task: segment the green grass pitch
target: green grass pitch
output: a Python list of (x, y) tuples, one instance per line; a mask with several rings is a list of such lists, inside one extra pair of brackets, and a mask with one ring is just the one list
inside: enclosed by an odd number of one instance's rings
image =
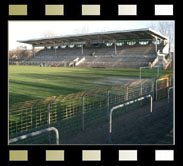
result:
[[(139, 78), (139, 69), (132, 69), (110, 68), (73, 68), (51, 67), (27, 66), (9, 66), (9, 105), (14, 104), (18, 102), (22, 102), (30, 100), (41, 99), (47, 97), (53, 96), (66, 95), (72, 93), (76, 93), (85, 90), (95, 89), (107, 87), (107, 86), (111, 85), (111, 82), (103, 81), (102, 80), (110, 79), (114, 77), (116, 78), (119, 77)], [(148, 72), (144, 72), (144, 79), (145, 77), (149, 78), (154, 76), (155, 72), (149, 72), (149, 69)], [(162, 71), (161, 69), (160, 74), (161, 76), (168, 73), (168, 71)]]

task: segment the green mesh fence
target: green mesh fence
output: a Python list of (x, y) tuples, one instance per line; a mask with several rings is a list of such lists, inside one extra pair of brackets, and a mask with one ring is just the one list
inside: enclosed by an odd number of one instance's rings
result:
[[(86, 132), (90, 127), (101, 124), (109, 119), (109, 111), (112, 107), (122, 103), (145, 95), (154, 93), (154, 80), (150, 79), (144, 79), (141, 81), (133, 81), (121, 86), (112, 86), (105, 89), (91, 90), (65, 96), (51, 97), (43, 100), (39, 100), (28, 102), (20, 103), (13, 105), (9, 108), (9, 139), (19, 136), (51, 126), (57, 128), (59, 132), (60, 137), (60, 141), (62, 144), (63, 139), (69, 136), (72, 137), (79, 132), (84, 131)], [(16, 142), (16, 144), (54, 144), (55, 137), (53, 132), (48, 138), (48, 134), (44, 134), (27, 139), (22, 141)], [(144, 105), (149, 102), (145, 100), (128, 106), (123, 108), (125, 110), (133, 110)], [(124, 112), (125, 111), (118, 111), (114, 116)]]

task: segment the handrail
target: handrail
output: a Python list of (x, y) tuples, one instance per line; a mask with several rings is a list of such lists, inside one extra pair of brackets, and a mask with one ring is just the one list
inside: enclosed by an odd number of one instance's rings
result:
[(167, 60), (167, 65), (166, 63), (165, 69), (165, 71), (172, 62), (172, 59), (168, 59), (170, 60)]
[(76, 58), (69, 63), (69, 66), (73, 65), (73, 63), (78, 61), (80, 59), (78, 57)]
[(152, 95), (146, 95), (148, 96), (141, 97), (134, 100), (129, 101), (123, 104), (118, 105), (112, 108), (111, 108), (110, 113), (109, 117), (110, 115), (109, 122), (109, 130), (108, 143), (111, 143), (112, 141), (112, 115), (113, 111), (119, 108), (121, 108), (127, 105), (134, 103), (138, 101), (144, 100), (145, 98), (149, 98), (150, 97), (151, 98), (150, 111), (152, 114)]
[(85, 61), (85, 57), (83, 57), (83, 58), (77, 61), (75, 65), (77, 66), (84, 61)]
[(54, 131), (56, 135), (56, 143), (58, 146), (59, 142), (59, 134), (58, 129), (57, 129), (54, 127), (50, 127), (45, 129), (44, 129), (34, 132), (27, 134), (14, 138), (10, 139), (9, 142), (9, 143), (13, 143), (18, 141), (26, 139), (30, 137), (36, 136), (50, 131)]
[(153, 66), (151, 67), (155, 66), (159, 59), (159, 57), (157, 56), (154, 61), (153, 61), (151, 65)]

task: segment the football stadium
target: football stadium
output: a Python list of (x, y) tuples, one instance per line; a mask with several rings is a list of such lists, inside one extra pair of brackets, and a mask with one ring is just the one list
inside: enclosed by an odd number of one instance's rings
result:
[[(173, 115), (173, 58), (168, 38), (160, 33), (148, 28), (139, 29), (91, 33), (83, 34), (40, 38), (17, 41), (21, 43), (32, 45), (32, 56), (28, 58), (9, 60), (9, 144), (173, 144)], [(34, 50), (40, 48), (38, 52)]]

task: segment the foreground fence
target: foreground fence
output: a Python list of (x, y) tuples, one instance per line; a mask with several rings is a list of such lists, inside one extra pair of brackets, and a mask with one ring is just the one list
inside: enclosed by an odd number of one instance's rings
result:
[[(65, 96), (55, 96), (41, 100), (32, 101), (28, 102), (20, 103), (10, 106), (9, 111), (9, 135), (10, 139), (16, 137), (40, 130), (46, 128), (50, 127), (54, 127), (58, 129), (60, 137), (61, 138), (65, 136), (72, 135), (80, 131), (84, 131), (92, 126), (109, 120), (110, 109), (115, 106), (134, 99), (147, 95), (151, 95), (158, 100), (162, 99), (163, 97), (167, 97), (167, 88), (172, 86), (171, 76), (167, 76), (165, 80), (163, 78), (156, 80), (146, 79), (139, 81), (139, 80), (130, 82), (124, 85), (118, 86), (112, 86), (105, 89), (91, 90)], [(44, 143), (49, 144), (51, 138), (50, 134), (37, 137), (29, 142), (29, 143), (36, 144)], [(147, 101), (145, 100), (132, 105), (127, 108), (132, 109), (143, 106)], [(23, 142), (20, 141), (15, 143), (26, 143), (26, 140)], [(49, 141), (44, 142), (46, 139)]]
[(40, 131), (37, 131), (23, 135), (9, 140), (10, 145), (12, 143), (13, 143), (24, 140), (24, 139), (28, 139), (29, 137), (33, 137), (39, 135), (50, 132), (50, 131), (54, 131), (56, 136), (54, 137), (56, 137), (56, 141), (55, 141), (58, 146), (59, 142), (59, 133), (57, 129), (53, 127), (49, 127), (49, 128), (38, 130)]
[(148, 96), (141, 97), (136, 99), (129, 102), (127, 102), (123, 104), (118, 105), (114, 107), (110, 110), (110, 115), (109, 119), (110, 117), (109, 122), (109, 130), (108, 143), (112, 143), (112, 119), (113, 111), (114, 111), (118, 109), (126, 106), (127, 105), (132, 104), (139, 101), (145, 100), (145, 99), (150, 97), (151, 98), (150, 107), (150, 111), (152, 114), (152, 95), (146, 95)]

